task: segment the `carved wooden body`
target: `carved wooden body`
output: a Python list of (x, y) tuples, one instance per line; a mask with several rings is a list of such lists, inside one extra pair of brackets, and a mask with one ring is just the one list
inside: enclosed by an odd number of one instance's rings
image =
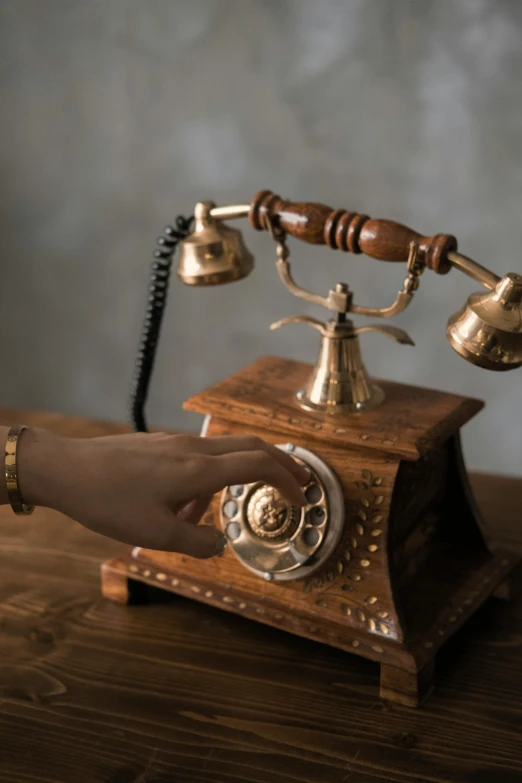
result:
[[(372, 659), (381, 662), (381, 695), (414, 706), (431, 691), (434, 657), (439, 648), (502, 582), (516, 561), (510, 553), (491, 554), (483, 538), (468, 488), (460, 453), (459, 428), (483, 407), (478, 401), (436, 391), (379, 381), (387, 396), (383, 405), (373, 411), (341, 418), (300, 410), (293, 395), (309, 374), (310, 366), (278, 358), (264, 358), (188, 401), (185, 407), (209, 416), (207, 435), (254, 433), (273, 443), (292, 442), (312, 451), (331, 467), (341, 482), (345, 500), (346, 520), (341, 542), (321, 570), (305, 580), (270, 584), (246, 569), (229, 548), (222, 558), (202, 562), (180, 555), (142, 550), (107, 563), (103, 571), (104, 594), (116, 600), (128, 600), (128, 579), (144, 581)], [(219, 496), (205, 522), (219, 525)]]

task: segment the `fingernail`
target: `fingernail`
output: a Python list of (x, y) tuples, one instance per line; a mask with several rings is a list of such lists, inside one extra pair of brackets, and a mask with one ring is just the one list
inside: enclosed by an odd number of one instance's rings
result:
[(213, 557), (218, 557), (222, 556), (228, 544), (228, 540), (227, 540), (226, 536), (222, 535), (218, 539), (214, 548)]

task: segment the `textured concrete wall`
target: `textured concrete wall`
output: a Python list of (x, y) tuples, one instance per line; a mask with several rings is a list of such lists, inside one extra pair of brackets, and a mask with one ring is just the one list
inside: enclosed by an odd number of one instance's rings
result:
[[(247, 200), (264, 186), (291, 198), (316, 200), (402, 221), (426, 233), (456, 232), (462, 250), (499, 271), (521, 271), (522, 97), (522, 3), (511, 0), (193, 0), (1, 0), (0, 5), (1, 88), (2, 106), (0, 155), (1, 219), (1, 403), (118, 419), (125, 417), (128, 385), (143, 312), (149, 259), (156, 235), (178, 212), (189, 212), (197, 199), (211, 198), (222, 203)], [(277, 282), (270, 242), (249, 232), (246, 238), (258, 260), (257, 272), (243, 283), (213, 291), (173, 288), (148, 409), (151, 422), (163, 426), (195, 427), (199, 419), (181, 411), (182, 399), (262, 354), (273, 353), (313, 361), (318, 346), (316, 332), (297, 326), (271, 334), (269, 322), (297, 311), (323, 314), (290, 297)], [(487, 409), (465, 429), (465, 454), (471, 467), (522, 473), (521, 373), (495, 374), (476, 369), (455, 355), (445, 340), (445, 322), (476, 285), (455, 272), (445, 279), (425, 274), (415, 305), (395, 322), (411, 331), (416, 348), (396, 346), (376, 334), (363, 337), (366, 364), (374, 374), (486, 398)], [(339, 279), (350, 282), (360, 303), (389, 305), (404, 276), (405, 269), (293, 243), (295, 275), (304, 286), (324, 292)]]

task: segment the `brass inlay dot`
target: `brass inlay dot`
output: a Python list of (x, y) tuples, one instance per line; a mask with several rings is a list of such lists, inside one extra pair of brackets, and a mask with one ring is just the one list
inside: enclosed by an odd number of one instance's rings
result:
[(360, 536), (364, 535), (364, 530), (363, 526), (359, 523), (357, 523), (356, 526), (356, 531)]
[(350, 561), (351, 557), (351, 553), (347, 550), (346, 552), (345, 550), (344, 556), (346, 560), (346, 561)]
[(359, 509), (358, 512), (359, 517), (364, 521), (367, 521), (367, 514), (363, 509)]
[(223, 599), (224, 602), (227, 603), (231, 603), (233, 602), (233, 598), (229, 596), (224, 596)]
[(195, 593), (197, 593), (201, 592), (201, 588), (199, 586), (193, 585), (189, 588)]
[(380, 523), (383, 519), (383, 515), (381, 514), (377, 514), (372, 517), (372, 523), (376, 524)]
[(352, 642), (352, 646), (356, 648), (360, 646), (360, 642), (357, 640), (353, 640)]
[(383, 479), (382, 477), (376, 477), (373, 482), (374, 486), (378, 486), (382, 485)]
[(370, 560), (366, 559), (362, 559), (364, 560), (360, 560), (360, 565), (365, 568), (370, 566)]
[(239, 602), (239, 609), (243, 609), (242, 610), (246, 608), (247, 604), (245, 602), (241, 602), (240, 604)]
[(137, 566), (135, 565), (130, 565), (129, 568), (130, 571), (134, 573), (137, 573), (139, 570)]
[(379, 611), (377, 614), (378, 617), (381, 618), (387, 618), (388, 616), (388, 612), (386, 611)]
[(350, 576), (351, 579), (355, 581), (361, 581), (361, 577), (362, 578), (360, 574), (354, 574)]
[(146, 570), (144, 570), (143, 575), (145, 578), (150, 577), (151, 573), (152, 572), (148, 569)]
[(340, 574), (342, 574), (344, 570), (344, 565), (340, 560), (337, 564), (337, 572)]
[(171, 585), (174, 586), (174, 587), (179, 585), (179, 579), (175, 578), (174, 577), (171, 581)]
[(386, 635), (389, 633), (389, 629), (388, 628), (384, 623), (380, 623), (379, 626), (380, 629), (382, 633)]
[(212, 597), (213, 595), (213, 591), (209, 590), (205, 592), (205, 596), (208, 598)]
[(369, 596), (365, 598), (365, 602), (369, 604), (375, 604), (377, 601), (378, 600), (376, 596)]
[(383, 652), (383, 648), (379, 646), (375, 645), (373, 647), (372, 645), (372, 650), (378, 653), (382, 653)]
[(371, 536), (373, 537), (377, 537), (381, 535), (383, 531), (381, 531), (383, 530), (378, 528), (371, 531)]
[(365, 621), (366, 617), (363, 611), (359, 609), (358, 611), (357, 609), (357, 616), (360, 621), (363, 622)]
[(167, 579), (167, 575), (164, 573), (157, 573), (156, 575), (156, 579), (159, 581), (164, 581)]
[(352, 609), (349, 607), (345, 605), (342, 605), (342, 611), (348, 616), (350, 616), (352, 613)]
[(370, 630), (375, 631), (376, 629), (376, 624), (374, 620), (372, 619), (371, 618), (368, 622), (368, 623)]
[(351, 545), (353, 549), (357, 548), (358, 543), (356, 538), (354, 537), (352, 537), (351, 540)]
[(373, 553), (374, 552), (378, 551), (378, 546), (374, 544), (372, 544), (367, 547), (368, 551)]

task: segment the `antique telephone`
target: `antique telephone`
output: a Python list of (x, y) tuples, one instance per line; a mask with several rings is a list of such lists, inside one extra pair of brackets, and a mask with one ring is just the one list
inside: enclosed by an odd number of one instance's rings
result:
[[(187, 286), (217, 285), (239, 280), (251, 272), (255, 263), (239, 232), (223, 221), (247, 217), (253, 230), (267, 230), (275, 244), (279, 277), (293, 295), (327, 308), (332, 317), (325, 322), (298, 314), (271, 325), (306, 324), (318, 330), (322, 339), (316, 367), (267, 356), (186, 401), (185, 408), (206, 415), (202, 435), (254, 433), (284, 449), (311, 470), (305, 509), (290, 506), (275, 489), (261, 483), (227, 487), (215, 501), (206, 523), (220, 525), (230, 542), (223, 558), (197, 562), (182, 555), (137, 549), (105, 563), (102, 568), (103, 594), (115, 600), (128, 601), (142, 583), (155, 585), (378, 661), (381, 666), (381, 696), (416, 707), (432, 690), (435, 652), (511, 574), (518, 560), (511, 552), (490, 551), (484, 537), (461, 458), (459, 429), (483, 407), (480, 401), (429, 389), (370, 379), (360, 356), (359, 334), (375, 330), (403, 344), (413, 343), (404, 330), (380, 323), (355, 327), (350, 316), (392, 317), (409, 306), (425, 268), (444, 275), (456, 267), (490, 291), (470, 296), (465, 306), (448, 321), (447, 336), (454, 350), (475, 365), (492, 370), (508, 370), (522, 365), (522, 276), (511, 272), (502, 278), (457, 251), (457, 239), (450, 235), (422, 236), (400, 224), (318, 204), (288, 202), (268, 191), (260, 191), (249, 205), (217, 207), (209, 201), (196, 204), (194, 220), (181, 218), (159, 240), (131, 402), (131, 413), (135, 429), (146, 429), (143, 413), (175, 247), (180, 244), (178, 276)], [(383, 310), (356, 304), (348, 285), (339, 282), (326, 296), (305, 291), (294, 280), (289, 261), (288, 235), (310, 243), (407, 264), (407, 277), (393, 304)]]

